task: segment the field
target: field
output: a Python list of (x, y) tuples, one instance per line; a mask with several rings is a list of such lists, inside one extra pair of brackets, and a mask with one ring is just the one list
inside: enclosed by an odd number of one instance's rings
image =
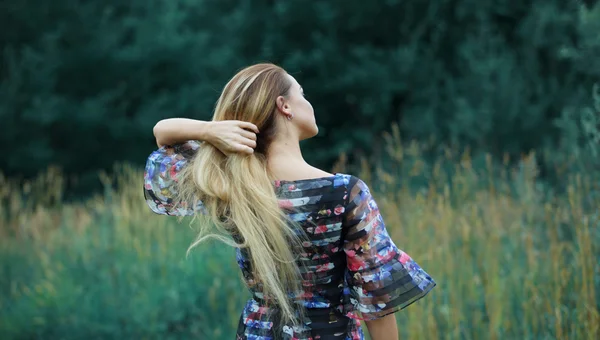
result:
[[(436, 279), (438, 286), (424, 299), (397, 314), (402, 339), (596, 339), (600, 337), (600, 210), (599, 186), (587, 174), (570, 171), (563, 174), (563, 190), (546, 190), (538, 181), (533, 156), (526, 157), (515, 167), (494, 163), (488, 158), (481, 167), (466, 154), (450, 163), (451, 155), (428, 166), (410, 146), (389, 148), (387, 170), (370, 172), (364, 169), (355, 173), (371, 185), (389, 231), (398, 246), (407, 252)], [(66, 203), (62, 200), (62, 178), (59, 172), (50, 170), (35, 181), (21, 185), (7, 179), (0, 179), (0, 335), (4, 339), (232, 339), (243, 304), (248, 295), (241, 282), (232, 249), (213, 243), (197, 248), (186, 259), (186, 251), (195, 233), (186, 221), (155, 215), (145, 206), (142, 196), (140, 169), (121, 166), (113, 179), (103, 175), (106, 191), (84, 202)]]

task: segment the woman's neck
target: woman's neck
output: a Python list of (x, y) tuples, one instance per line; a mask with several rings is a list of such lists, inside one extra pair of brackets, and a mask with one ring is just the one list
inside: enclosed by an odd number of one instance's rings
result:
[(283, 140), (277, 140), (272, 142), (269, 146), (268, 155), (268, 160), (277, 160), (282, 159), (300, 161), (304, 162), (304, 160), (300, 146), (299, 141)]
[(272, 142), (267, 153), (267, 162), (270, 172), (274, 175), (288, 175), (295, 170), (301, 170), (304, 168), (309, 167), (308, 163), (304, 160), (299, 141), (281, 140)]

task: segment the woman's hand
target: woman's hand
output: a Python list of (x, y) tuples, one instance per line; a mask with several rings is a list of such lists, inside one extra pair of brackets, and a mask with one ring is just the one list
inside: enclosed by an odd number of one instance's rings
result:
[(252, 154), (256, 145), (257, 136), (256, 135), (259, 131), (255, 124), (243, 121), (231, 120), (224, 121), (213, 121), (209, 122), (206, 131), (207, 141), (226, 155), (238, 153), (248, 154)]

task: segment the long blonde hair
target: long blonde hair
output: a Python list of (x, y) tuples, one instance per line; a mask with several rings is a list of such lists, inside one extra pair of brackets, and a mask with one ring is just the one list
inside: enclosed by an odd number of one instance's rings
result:
[[(268, 147), (276, 132), (276, 97), (287, 95), (292, 84), (283, 68), (270, 64), (257, 64), (241, 70), (227, 83), (216, 105), (213, 121), (236, 120), (251, 122), (260, 129), (254, 154), (248, 155), (236, 154), (227, 156), (208, 143), (204, 143), (189, 166), (179, 176), (180, 200), (189, 203), (193, 197), (202, 201), (207, 210), (208, 223), (202, 223), (200, 234), (187, 251), (209, 238), (216, 238), (235, 247), (245, 248), (249, 250), (254, 281), (262, 287), (262, 291), (268, 304), (277, 305), (281, 313), (282, 320), (297, 324), (304, 312), (301, 305), (294, 307), (287, 293), (301, 291), (301, 278), (293, 249), (300, 246), (305, 236), (287, 217), (286, 213), (279, 207), (271, 176), (267, 167), (267, 157)], [(210, 232), (214, 225), (216, 232)], [(233, 242), (230, 237), (235, 234)]]

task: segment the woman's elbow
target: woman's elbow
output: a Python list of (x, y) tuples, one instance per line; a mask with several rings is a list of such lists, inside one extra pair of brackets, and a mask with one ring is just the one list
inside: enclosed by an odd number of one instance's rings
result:
[(166, 140), (165, 139), (165, 130), (166, 132), (164, 121), (160, 120), (162, 121), (157, 122), (153, 128), (153, 134), (156, 140), (157, 145), (160, 147), (166, 144), (168, 144)]
[(164, 123), (165, 122), (161, 120), (156, 123), (153, 128), (153, 133), (155, 137), (156, 138), (158, 138), (160, 136), (164, 129), (163, 127)]

